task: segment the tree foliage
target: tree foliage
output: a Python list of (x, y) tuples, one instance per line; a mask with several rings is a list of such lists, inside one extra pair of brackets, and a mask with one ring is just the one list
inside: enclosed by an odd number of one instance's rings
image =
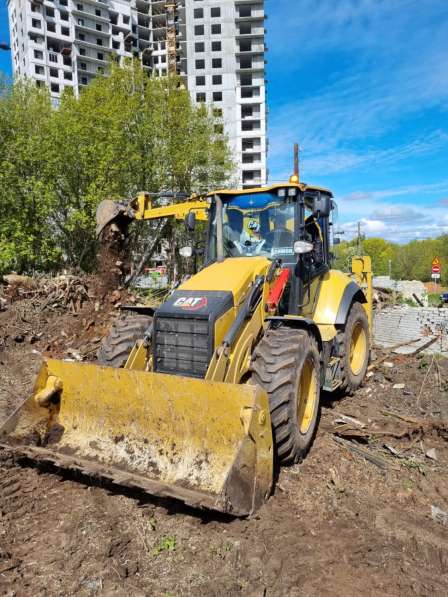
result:
[[(444, 286), (448, 285), (448, 234), (435, 239), (417, 240), (412, 241), (407, 244), (401, 245), (387, 241), (381, 238), (374, 238), (362, 239), (361, 253), (371, 256), (374, 275), (387, 275), (391, 274), (394, 279), (401, 280), (418, 280), (426, 282), (431, 280), (431, 263), (436, 256), (440, 257), (442, 262), (442, 274), (441, 281)], [(349, 271), (351, 257), (359, 253), (357, 240), (347, 241), (335, 247), (335, 258), (334, 267)]]
[(64, 265), (89, 269), (94, 265), (96, 249), (95, 230), (95, 213), (98, 203), (105, 198), (114, 199), (131, 198), (140, 190), (152, 191), (201, 192), (226, 184), (233, 168), (226, 139), (216, 132), (217, 121), (204, 107), (194, 106), (187, 91), (176, 77), (149, 78), (136, 61), (123, 67), (111, 66), (110, 76), (97, 78), (75, 99), (70, 89), (64, 92), (58, 109), (52, 108), (48, 91), (37, 87), (31, 82), (19, 81), (11, 88), (0, 93), (0, 259), (0, 272), (12, 269), (23, 271), (58, 268)]

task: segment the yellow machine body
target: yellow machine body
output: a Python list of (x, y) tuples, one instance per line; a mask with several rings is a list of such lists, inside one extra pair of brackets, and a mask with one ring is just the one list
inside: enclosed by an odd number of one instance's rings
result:
[[(274, 447), (267, 391), (250, 383), (251, 362), (256, 346), (272, 322), (268, 298), (281, 273), (281, 268), (265, 256), (219, 258), (179, 286), (155, 313), (152, 325), (171, 332), (176, 342), (191, 330), (184, 346), (175, 345), (179, 355), (188, 350), (193, 365), (208, 350), (203, 372), (185, 375), (180, 371), (170, 375), (153, 365), (164, 360), (169, 364), (173, 350), (168, 335), (149, 351), (143, 338), (134, 345), (123, 368), (117, 369), (97, 365), (48, 360), (42, 366), (33, 393), (0, 428), (0, 445), (37, 459), (107, 478), (119, 484), (141, 488), (151, 494), (178, 498), (189, 504), (239, 515), (250, 515), (268, 498), (272, 487)], [(371, 319), (371, 261), (366, 257), (353, 260), (353, 277), (328, 269), (311, 281), (310, 299), (300, 314), (277, 317), (286, 325), (308, 329), (320, 346), (333, 340), (356, 292)], [(152, 208), (149, 195), (142, 193), (132, 203), (136, 220), (171, 216), (183, 219), (193, 208), (200, 219), (207, 218), (208, 202), (200, 198), (181, 204)], [(103, 228), (115, 214), (111, 202), (106, 202), (98, 222)], [(194, 304), (208, 304), (220, 307), (199, 318)], [(207, 343), (198, 348), (194, 343), (207, 327)], [(284, 185), (305, 192), (307, 185)]]

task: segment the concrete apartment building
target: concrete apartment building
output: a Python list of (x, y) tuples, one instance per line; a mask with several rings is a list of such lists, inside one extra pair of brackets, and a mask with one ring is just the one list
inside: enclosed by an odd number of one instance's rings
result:
[(53, 103), (57, 105), (63, 89), (69, 85), (76, 94), (96, 76), (105, 72), (111, 58), (120, 61), (137, 55), (145, 68), (155, 77), (176, 71), (184, 78), (194, 101), (212, 104), (222, 117), (238, 168), (239, 184), (246, 187), (264, 184), (267, 178), (266, 159), (265, 22), (264, 0), (147, 0), (7, 0), (11, 37), (11, 47), (14, 76), (32, 77), (40, 85), (49, 86)]

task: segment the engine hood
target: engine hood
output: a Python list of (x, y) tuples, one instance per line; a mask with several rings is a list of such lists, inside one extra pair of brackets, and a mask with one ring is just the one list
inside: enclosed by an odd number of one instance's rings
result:
[(245, 257), (237, 258), (233, 257), (224, 260), (224, 261), (211, 264), (189, 279), (178, 288), (179, 291), (208, 291), (231, 292), (233, 296), (235, 306), (239, 305), (243, 299), (249, 286), (257, 276), (266, 274), (272, 262), (264, 257)]

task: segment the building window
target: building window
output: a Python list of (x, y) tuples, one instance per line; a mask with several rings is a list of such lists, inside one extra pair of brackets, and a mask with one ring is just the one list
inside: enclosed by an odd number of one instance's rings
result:
[(223, 134), (224, 130), (224, 127), (222, 123), (214, 125), (214, 132), (217, 134)]
[(51, 32), (55, 32), (56, 30), (55, 23), (49, 22), (47, 24), (47, 31)]
[(81, 77), (81, 84), (86, 85), (87, 85), (88, 81), (87, 77)]
[(53, 83), (51, 83), (51, 92), (55, 93), (59, 93), (60, 87), (59, 89), (59, 84)]
[(204, 52), (205, 50), (205, 43), (203, 42), (196, 42), (195, 45), (195, 51), (198, 52)]
[(59, 0), (60, 5), (64, 6), (68, 6), (68, 0)]
[(254, 139), (243, 139), (242, 142), (242, 149), (243, 151), (248, 150), (250, 150), (254, 148)]
[(222, 108), (216, 108), (216, 106), (213, 110), (213, 116), (216, 118), (221, 118), (223, 116), (223, 112)]
[(58, 57), (56, 53), (50, 52), (49, 55), (49, 61), (52, 62), (57, 63), (58, 59)]
[(70, 20), (69, 19), (69, 17), (68, 13), (62, 12), (60, 12), (60, 16), (61, 20), (66, 21)]
[(34, 12), (39, 13), (39, 9), (37, 5), (33, 4), (31, 6), (31, 11)]
[(251, 17), (252, 15), (252, 8), (249, 6), (240, 6), (239, 9), (239, 17)]
[(220, 41), (214, 41), (213, 43), (212, 41), (211, 47), (212, 51), (221, 51), (222, 49), (222, 45)]
[(45, 10), (46, 16), (49, 17), (54, 17), (54, 9), (51, 7), (46, 7)]
[(213, 92), (213, 101), (216, 102), (221, 102), (223, 98), (222, 97), (222, 92)]
[(206, 80), (205, 76), (197, 76), (196, 79), (196, 85), (199, 86), (205, 86), (206, 82)]
[(126, 15), (123, 15), (122, 20), (123, 18), (123, 23), (125, 24), (129, 24), (130, 20), (130, 17)]
[[(61, 27), (61, 34), (65, 36), (69, 36), (69, 28), (63, 27)], [(81, 39), (80, 35), (79, 38), (80, 39)]]
[(84, 9), (83, 5), (79, 3), (77, 5), (77, 10), (79, 11), (83, 11)]
[(112, 47), (113, 49), (117, 49), (117, 51), (120, 47), (120, 42), (113, 40), (112, 43)]
[(72, 78), (72, 73), (70, 72), (64, 72), (64, 79), (66, 80), (70, 80), (71, 82)]
[(213, 18), (220, 17), (221, 15), (221, 11), (220, 7), (212, 7), (211, 10), (211, 17)]
[(39, 75), (44, 75), (45, 73), (44, 67), (39, 65), (35, 65), (35, 73)]
[(97, 55), (98, 60), (104, 60), (104, 54), (100, 52), (98, 52)]
[(101, 10), (99, 9), (95, 9), (95, 14), (96, 16), (101, 17)]
[(96, 30), (98, 31), (102, 31), (102, 25), (100, 24), (96, 24)]
[(243, 52), (248, 52), (252, 51), (252, 40), (241, 40), (240, 43), (240, 51)]
[(84, 48), (79, 48), (79, 54), (82, 56), (86, 55), (86, 49)]
[(211, 27), (211, 33), (215, 35), (216, 34), (221, 34), (221, 24), (213, 24)]
[(78, 33), (78, 39), (82, 41), (85, 41), (85, 34), (83, 33)]
[(201, 69), (205, 69), (205, 60), (196, 60), (195, 63), (196, 69), (200, 70)]
[(204, 35), (205, 32), (204, 25), (196, 25), (194, 28), (194, 34), (197, 35)]
[(212, 80), (213, 85), (222, 85), (222, 75), (213, 75)]
[(58, 70), (54, 68), (50, 68), (50, 77), (57, 78), (58, 78)]
[(102, 46), (103, 44), (103, 40), (101, 38), (97, 38), (96, 43), (98, 44), (96, 45)]
[(206, 94), (204, 93), (197, 93), (196, 96), (196, 102), (200, 103), (205, 102), (206, 102)]
[(250, 23), (241, 23), (240, 26), (240, 34), (251, 34), (252, 31)]
[(32, 27), (41, 29), (41, 25), (40, 20), (36, 19), (32, 19)]
[(39, 60), (42, 60), (43, 58), (43, 52), (39, 50), (34, 50), (34, 57)]
[(81, 70), (87, 70), (87, 68), (86, 63), (82, 62), (81, 61), (80, 66)]
[(84, 19), (80, 18), (79, 17), (77, 21), (78, 25), (83, 26), (84, 26)]
[(194, 18), (203, 18), (204, 16), (204, 12), (203, 8), (195, 8), (194, 11)]
[(222, 68), (222, 59), (220, 58), (213, 58), (212, 61), (212, 67), (215, 68)]

